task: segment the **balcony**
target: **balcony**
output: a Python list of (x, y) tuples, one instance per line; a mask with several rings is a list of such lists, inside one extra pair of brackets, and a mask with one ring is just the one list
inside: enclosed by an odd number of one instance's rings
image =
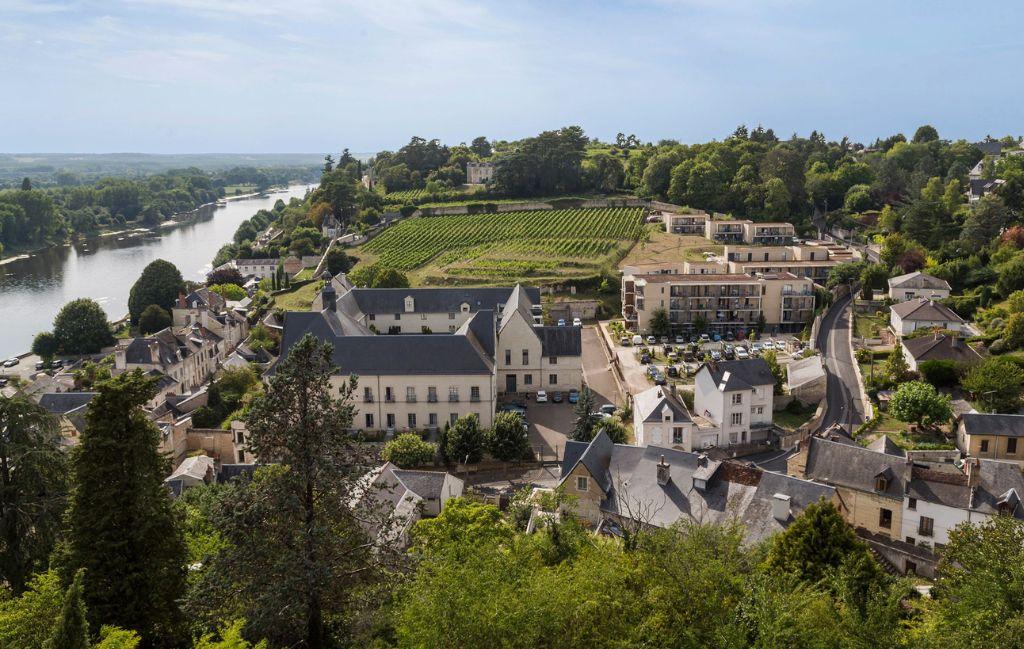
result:
[(430, 403), (437, 403), (438, 401), (437, 395), (428, 395), (427, 402)]
[(459, 402), (459, 395), (455, 394), (449, 394), (448, 399), (449, 403)]
[(410, 395), (412, 396), (407, 396), (406, 401), (408, 403), (416, 403), (418, 398), (414, 395)]
[(385, 397), (385, 402), (388, 403), (395, 403), (396, 401), (395, 397), (392, 395), (390, 395)]

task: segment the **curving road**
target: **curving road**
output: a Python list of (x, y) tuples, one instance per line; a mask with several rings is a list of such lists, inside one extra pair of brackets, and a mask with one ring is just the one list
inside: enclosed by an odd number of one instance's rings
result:
[(818, 348), (824, 357), (827, 377), (826, 410), (820, 430), (824, 430), (838, 424), (849, 434), (865, 421), (864, 408), (855, 368), (850, 336), (851, 318), (851, 295), (837, 301), (822, 320), (817, 339)]

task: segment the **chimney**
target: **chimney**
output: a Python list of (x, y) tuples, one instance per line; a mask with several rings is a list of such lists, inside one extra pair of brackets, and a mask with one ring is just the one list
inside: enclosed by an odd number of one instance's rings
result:
[(670, 471), (670, 465), (665, 460), (664, 455), (660, 455), (660, 460), (657, 466), (657, 484), (663, 487), (667, 485), (671, 478)]
[(322, 305), (323, 309), (332, 311), (336, 311), (337, 296), (335, 290), (331, 281), (327, 281), (324, 285), (321, 291)]
[(704, 453), (700, 453), (697, 458), (697, 463), (698, 467), (706, 467), (708, 464), (708, 456)]
[(977, 487), (980, 482), (980, 460), (977, 458), (968, 458), (965, 463), (965, 468), (969, 487)]
[(670, 384), (670, 392), (673, 398), (677, 396), (677, 388), (675, 383)]
[(772, 512), (773, 518), (781, 522), (787, 521), (790, 517), (790, 507), (791, 497), (788, 495), (780, 493), (775, 493), (772, 498)]
[(149, 350), (152, 363), (156, 364), (160, 364), (159, 347), (158, 343), (154, 339), (149, 342)]

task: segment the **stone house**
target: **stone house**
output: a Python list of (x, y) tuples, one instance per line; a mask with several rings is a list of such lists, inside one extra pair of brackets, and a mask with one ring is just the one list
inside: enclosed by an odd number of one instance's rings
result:
[(496, 165), (492, 162), (481, 162), (472, 161), (467, 162), (466, 175), (466, 180), (467, 184), (484, 184), (488, 183), (492, 180)]
[(1008, 414), (963, 413), (956, 420), (957, 446), (967, 457), (1024, 462), (1024, 444), (1020, 438), (1024, 438), (1024, 415)]
[(695, 375), (694, 412), (707, 420), (721, 432), (717, 445), (721, 446), (768, 441), (771, 433), (775, 380), (766, 361), (757, 357), (752, 359), (704, 363)]
[(916, 298), (892, 305), (890, 309), (890, 327), (897, 336), (904, 336), (919, 329), (936, 328), (970, 333), (967, 323), (949, 307), (928, 298)]
[(363, 485), (357, 498), (357, 507), (361, 512), (361, 524), (377, 544), (403, 548), (409, 545), (409, 529), (421, 518), (437, 517), (450, 499), (460, 497), (464, 490), (464, 481), (444, 471), (426, 471), (401, 469), (388, 462), (365, 475), (362, 480)]
[(914, 338), (901, 338), (901, 350), (910, 370), (917, 371), (920, 363), (933, 360), (948, 361), (963, 364), (972, 364), (978, 362), (982, 359), (981, 355), (957, 334), (949, 334), (936, 332), (932, 335), (924, 335)]
[(903, 302), (919, 298), (924, 298), (936, 300), (948, 298), (951, 292), (951, 287), (945, 280), (916, 271), (888, 279), (888, 296), (895, 302)]

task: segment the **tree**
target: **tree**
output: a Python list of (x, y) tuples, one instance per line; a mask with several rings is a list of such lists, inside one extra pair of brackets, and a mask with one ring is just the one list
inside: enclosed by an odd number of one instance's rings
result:
[(765, 185), (765, 194), (764, 209), (765, 215), (772, 219), (784, 219), (789, 215), (790, 195), (785, 183), (780, 178), (770, 178)]
[(409, 288), (409, 278), (403, 273), (392, 268), (386, 268), (375, 265), (361, 266), (351, 271), (347, 276), (354, 285), (372, 288)]
[(1001, 233), (1009, 221), (1011, 216), (1010, 211), (999, 196), (993, 195), (986, 195), (972, 208), (964, 224), (961, 235), (965, 248), (969, 250), (978, 250), (987, 246)]
[(989, 357), (973, 367), (966, 373), (961, 382), (964, 389), (971, 393), (980, 410), (984, 412), (1016, 413), (1021, 404), (1021, 391), (1024, 386), (1024, 371), (1013, 360), (1003, 357)]
[(1016, 255), (1008, 261), (996, 267), (998, 278), (996, 284), (997, 289), (1003, 296), (1007, 296), (1017, 289), (1024, 289), (1024, 253)]
[(936, 129), (930, 125), (922, 125), (916, 130), (912, 140), (915, 143), (925, 143), (939, 140), (939, 135)]
[(769, 350), (762, 354), (763, 359), (768, 365), (772, 375), (775, 380), (774, 393), (778, 395), (783, 393), (783, 387), (785, 383), (785, 372), (778, 362), (776, 352)]
[(31, 349), (32, 353), (38, 355), (45, 361), (50, 361), (59, 351), (60, 345), (58, 340), (53, 333), (44, 331), (37, 334), (33, 340)]
[(902, 347), (897, 346), (889, 354), (885, 362), (885, 371), (887, 375), (892, 383), (898, 383), (902, 382), (909, 372), (909, 367), (905, 358), (902, 352)]
[(766, 562), (769, 567), (794, 574), (804, 581), (812, 583), (820, 582), (830, 570), (838, 569), (851, 554), (869, 554), (867, 546), (858, 539), (853, 529), (844, 519), (834, 504), (823, 500), (809, 505), (801, 515), (797, 517), (787, 529), (773, 539)]
[(526, 459), (531, 456), (531, 449), (523, 423), (523, 419), (517, 412), (501, 412), (496, 415), (493, 427), (486, 432), (485, 437), (488, 453), (496, 459), (506, 461)]
[(184, 281), (179, 270), (172, 263), (158, 258), (146, 266), (139, 278), (131, 288), (128, 303), (130, 317), (133, 324), (137, 324), (143, 310), (150, 305), (155, 304), (168, 311), (172, 309), (179, 295), (184, 292)]
[(868, 264), (863, 267), (860, 276), (862, 298), (870, 301), (873, 297), (873, 289), (879, 289), (884, 290), (889, 276), (887, 268), (880, 264)]
[(104, 347), (114, 344), (115, 340), (105, 313), (97, 302), (88, 298), (79, 298), (66, 304), (55, 317), (53, 334), (58, 342), (60, 354), (89, 354), (98, 352)]
[(616, 418), (612, 418), (604, 417), (594, 425), (597, 429), (604, 432), (611, 440), (614, 444), (626, 444), (628, 439), (626, 428), (620, 420)]
[(474, 154), (482, 158), (487, 158), (491, 156), (492, 148), (487, 138), (483, 136), (480, 136), (473, 139), (470, 145), (470, 147)]
[(0, 597), (0, 645), (6, 649), (37, 649), (44, 646), (52, 633), (54, 623), (60, 613), (64, 595), (59, 576), (56, 571), (50, 570), (36, 575), (28, 582), (26, 590), (17, 597)]
[(851, 283), (857, 281), (861, 274), (865, 262), (847, 262), (835, 266), (830, 269), (827, 276), (826, 283), (827, 288), (831, 289), (841, 285)]
[(239, 619), (221, 625), (217, 634), (220, 639), (215, 639), (214, 634), (205, 634), (194, 644), (194, 649), (269, 649), (267, 641), (263, 640), (254, 645), (245, 640), (242, 634), (245, 624), (244, 620)]
[(348, 272), (353, 264), (352, 260), (340, 246), (334, 246), (326, 253), (326, 270), (333, 276)]
[(578, 403), (574, 406), (573, 411), (576, 417), (573, 429), (571, 434), (572, 440), (588, 442), (594, 437), (594, 428), (598, 418), (593, 414), (595, 409), (595, 398), (593, 392), (585, 384), (579, 395)]
[(101, 383), (89, 406), (86, 427), (72, 456), (72, 488), (65, 526), (65, 542), (60, 561), (66, 579), (84, 567), (84, 595), (90, 621), (94, 629), (103, 622), (138, 631), (149, 645), (175, 644), (182, 636), (185, 624), (177, 604), (185, 591), (185, 546), (177, 528), (163, 481), (169, 470), (167, 459), (159, 452), (160, 431), (141, 408), (156, 394), (155, 382), (136, 369)]
[(233, 267), (226, 267), (228, 268), (216, 269), (206, 276), (206, 285), (233, 284), (239, 286), (244, 286), (244, 279), (238, 269)]
[(45, 645), (45, 649), (89, 649), (90, 645), (85, 605), (83, 598), (83, 570), (77, 570), (71, 585), (65, 595), (63, 606), (52, 635)]
[(10, 398), (0, 397), (0, 579), (6, 582), (16, 595), (24, 591), (33, 572), (44, 569), (61, 529), (61, 518), (66, 500), (66, 458), (60, 447), (60, 432), (58, 422), (51, 414), (22, 396)]
[(938, 393), (934, 385), (920, 381), (910, 381), (899, 385), (891, 399), (889, 407), (889, 412), (898, 419), (905, 422), (910, 422), (930, 427), (948, 422), (953, 416), (949, 397)]
[(172, 325), (172, 317), (165, 309), (155, 304), (151, 304), (144, 309), (139, 318), (139, 330), (142, 335), (147, 335), (162, 330)]
[(1007, 318), (1003, 334), (1003, 339), (1009, 349), (1017, 349), (1024, 345), (1024, 313), (1013, 313)]
[(870, 186), (865, 184), (857, 184), (850, 187), (845, 194), (843, 207), (850, 213), (857, 213), (865, 211), (869, 209), (873, 206), (874, 202), (870, 193)]
[(669, 322), (668, 315), (665, 309), (659, 307), (652, 311), (651, 317), (649, 325), (652, 333), (656, 336), (668, 336), (670, 323)]
[(435, 445), (423, 440), (416, 433), (404, 433), (387, 442), (382, 449), (381, 458), (386, 461), (392, 463), (401, 468), (410, 468), (428, 465), (432, 463), (437, 453), (437, 449)]
[(244, 617), (253, 637), (265, 638), (275, 646), (325, 647), (329, 633), (345, 631), (343, 616), (354, 589), (372, 575), (375, 559), (368, 536), (360, 524), (381, 525), (363, 508), (376, 499), (363, 497), (362, 467), (374, 462), (348, 433), (355, 413), (351, 395), (357, 383), (353, 377), (338, 387), (333, 384), (332, 347), (308, 334), (295, 343), (279, 364), (268, 389), (254, 401), (246, 417), (249, 449), (262, 463), (273, 464), (257, 470), (251, 481), (232, 485), (217, 506), (212, 525), (226, 542), (198, 577), (201, 586), (195, 590), (188, 606), (208, 622)]
[(455, 423), (451, 425), (447, 433), (445, 455), (452, 461), (458, 463), (476, 463), (482, 459), (484, 448), (484, 435), (479, 425), (479, 420), (475, 414), (470, 414), (458, 418)]

